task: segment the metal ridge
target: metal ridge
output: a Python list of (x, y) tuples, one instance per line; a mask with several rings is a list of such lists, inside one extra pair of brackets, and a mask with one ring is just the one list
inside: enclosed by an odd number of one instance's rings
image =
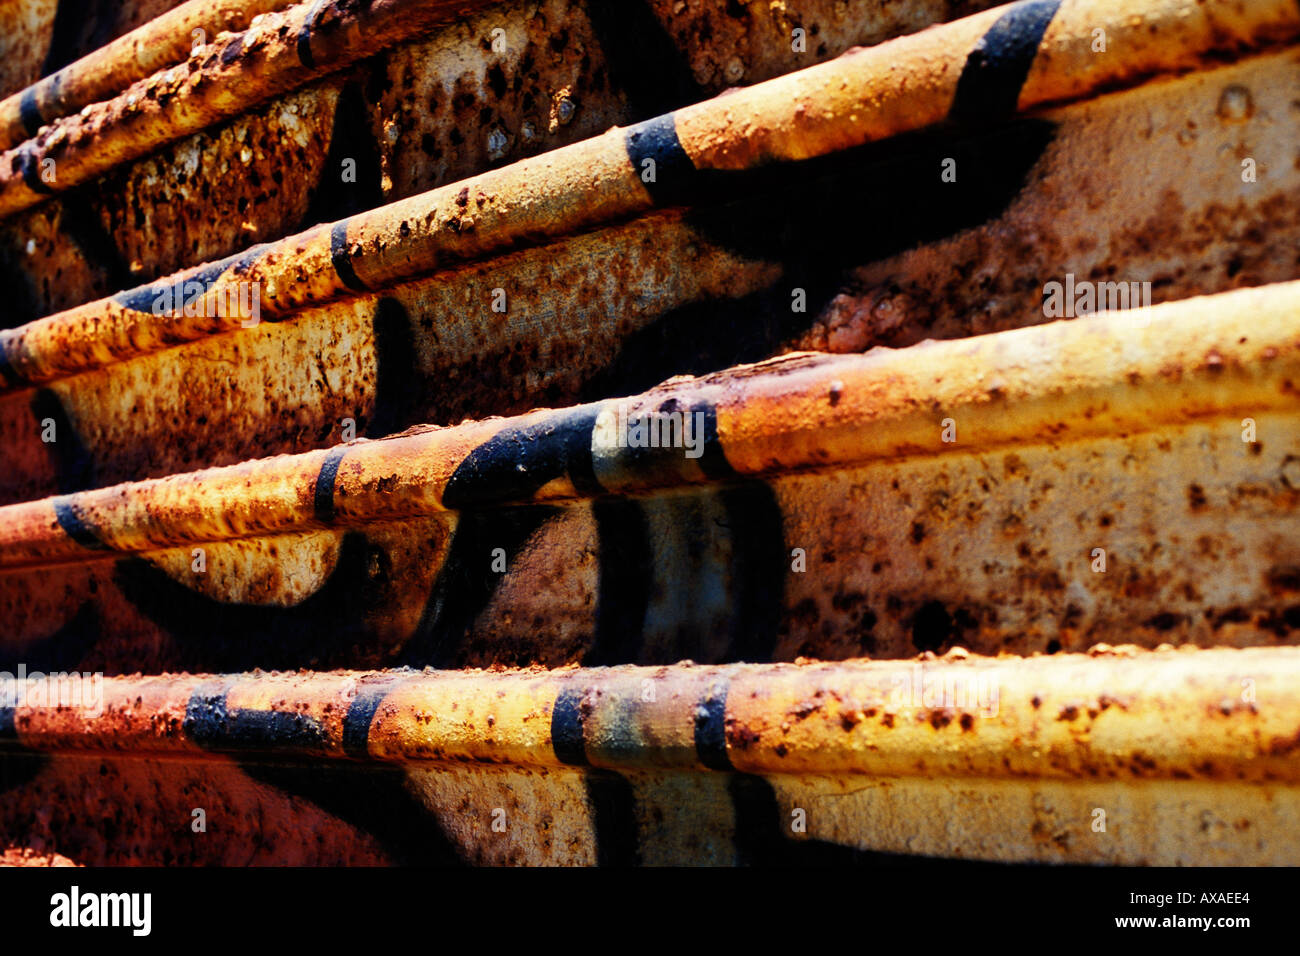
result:
[(924, 777), (1225, 781), (1241, 783), (1300, 783), (1300, 701), (1292, 691), (1300, 677), (1300, 648), (1141, 651), (1100, 646), (1088, 655), (980, 658), (954, 652), (944, 659), (777, 664), (693, 665), (509, 671), (406, 671), (102, 677), (58, 675), (7, 683), (8, 706), (0, 709), (0, 743), (30, 751), (197, 758), (209, 753), (319, 760), (639, 769)]
[[(698, 379), (675, 380), (639, 396), (438, 428), (415, 429), (397, 436), (69, 494), (0, 508), (0, 568), (50, 564), (181, 545), (413, 517), (453, 510), (563, 501), (609, 493), (632, 494), (679, 486), (901, 458), (1142, 433), (1167, 425), (1295, 408), (1300, 359), (1300, 281), (968, 338), (840, 357), (795, 355)], [(677, 447), (641, 447), (625, 433), (627, 424), (677, 416)]]

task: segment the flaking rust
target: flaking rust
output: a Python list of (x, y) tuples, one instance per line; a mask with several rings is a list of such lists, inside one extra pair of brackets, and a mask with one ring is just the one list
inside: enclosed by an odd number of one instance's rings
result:
[[(288, 0), (243, 0), (213, 4), (202, 0), (189, 0), (38, 81), (27, 88), (0, 101), (0, 148), (9, 149), (38, 133), (47, 122), (76, 113), (94, 103), (109, 99), (139, 80), (184, 61), (208, 36), (241, 31), (262, 14), (288, 5)], [(132, 4), (137, 10), (145, 4)]]
[(109, 44), (169, 13), (182, 0), (140, 0), (127, 4), (114, 4), (88, 9), (83, 5), (68, 5), (60, 18), (60, 4), (51, 0), (35, 3), (8, 0), (0, 6), (0, 96), (6, 97), (40, 81), (43, 76), (77, 60), (97, 53), (101, 44)]
[[(474, 6), (473, 0), (451, 0), (441, 3), (383, 0), (373, 3), (338, 0), (323, 5), (299, 4), (261, 15), (261, 22), (241, 32), (218, 35), (211, 43), (195, 48), (184, 62), (138, 81), (112, 99), (90, 104), (77, 115), (54, 120), (32, 140), (4, 153), (0, 179), (0, 213), (10, 214), (41, 200), (52, 191), (74, 187), (99, 176), (119, 164), (147, 155), (162, 145), (226, 119), (269, 98), (344, 67), (399, 40), (427, 30)], [(59, 171), (52, 184), (39, 178), (43, 161), (53, 158)]]

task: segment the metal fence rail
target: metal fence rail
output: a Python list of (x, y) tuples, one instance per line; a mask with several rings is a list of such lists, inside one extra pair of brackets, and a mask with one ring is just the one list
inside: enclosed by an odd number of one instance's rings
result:
[[(1297, 649), (1138, 652), (1130, 648), (1098, 648), (1092, 656), (716, 667), (605, 668), (552, 671), (218, 675), (111, 678), (96, 686), (48, 678), (18, 684), (19, 706), (4, 711), (0, 743), (29, 775), (6, 797), (0, 824), (66, 798), (78, 773), (100, 781), (91, 792), (130, 823), (145, 852), (188, 862), (362, 862), (823, 864), (880, 860), (879, 853), (1132, 863), (1275, 863), (1287, 860), (1300, 805), (1294, 756), (1300, 724), (1293, 688), (1300, 663)], [(56, 845), (84, 859), (121, 863), (123, 851), (77, 819), (59, 825)], [(175, 819), (201, 819), (199, 836), (181, 835)], [(312, 827), (313, 840), (293, 836), (294, 825)]]

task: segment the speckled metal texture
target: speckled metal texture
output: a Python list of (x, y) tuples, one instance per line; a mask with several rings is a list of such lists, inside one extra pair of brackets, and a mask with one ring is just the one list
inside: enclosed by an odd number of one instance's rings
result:
[(0, 6), (0, 96), (17, 92), (84, 56), (89, 55), (118, 38), (165, 15), (183, 0), (135, 0), (129, 3), (105, 0), (6, 0)]
[[(115, 169), (89, 187), (63, 192), (33, 210), (0, 223), (0, 266), (14, 293), (2, 324), (12, 325), (294, 232), (566, 144), (708, 97), (736, 83), (751, 83), (826, 60), (857, 44), (875, 43), (991, 4), (926, 0), (882, 6), (827, 0), (802, 0), (797, 4), (670, 3), (612, 5), (532, 0), (485, 5), (480, 13), (447, 24), (282, 96)], [(803, 29), (808, 41), (795, 53), (790, 35)], [(356, 164), (345, 182), (342, 166), (346, 159)]]
[(244, 0), (215, 4), (202, 0), (190, 0), (48, 75), (36, 83), (0, 101), (0, 148), (9, 149), (36, 135), (50, 121), (76, 113), (102, 100), (109, 99), (136, 81), (183, 61), (210, 36), (243, 30), (261, 14), (288, 5), (288, 0)]
[[(1293, 528), (1300, 485), (1295, 388), (1299, 284), (1282, 284), (978, 337), (842, 357), (800, 355), (665, 386), (636, 397), (343, 444), (327, 449), (0, 507), (0, 591), (15, 654), (72, 647), (110, 672), (199, 668), (215, 658), (223, 668), (345, 666), (359, 652), (369, 666), (606, 663), (902, 656), (960, 645), (985, 653), (1083, 649), (1123, 626), (1131, 641), (1242, 645), (1292, 642), (1300, 625), (1300, 558)], [(690, 418), (697, 449), (617, 447), (605, 437), (623, 421), (666, 411)]]
[[(390, 858), (446, 863), (743, 862), (845, 862), (857, 851), (934, 853), (988, 859), (1251, 863), (1287, 861), (1297, 817), (1297, 650), (1150, 652), (1114, 646), (1086, 656), (986, 660), (959, 655), (913, 663), (791, 664), (505, 672), (269, 674), (135, 677), (105, 680), (93, 705), (56, 704), (60, 690), (48, 680), (23, 683), (1, 746), (19, 746), (42, 765), (7, 797), (0, 819), (10, 826), (68, 786), (61, 773), (98, 766), (98, 793), (117, 797), (113, 826), (93, 844), (86, 839), (98, 816), (50, 831), (54, 844), (80, 862), (227, 862), (232, 840), (187, 839), (166, 831), (165, 816), (211, 806), (211, 826), (257, 835), (249, 862), (380, 862)], [(296, 823), (321, 832), (309, 845), (284, 831)], [(1159, 819), (1162, 839), (1134, 838)], [(164, 779), (159, 758), (185, 759)], [(277, 804), (281, 790), (316, 800)], [(155, 792), (124, 815), (132, 793)], [(369, 814), (359, 812), (365, 798), (383, 802)]]
[[(1293, 278), (1300, 226), (1288, 197), (1300, 186), (1292, 145), (1300, 134), (1300, 114), (1286, 94), (1300, 75), (1294, 53), (1284, 51), (1039, 114), (1024, 126), (916, 143), (888, 141), (876, 156), (856, 157), (819, 179), (797, 165), (774, 184), (756, 184), (730, 205), (653, 213), (636, 221), (420, 279), (293, 312), (288, 320), (238, 331), (125, 362), (109, 362), (104, 350), (157, 347), (213, 320), (157, 319), (148, 310), (159, 287), (147, 287), (18, 329), (9, 340), (34, 379), (43, 365), (89, 372), (0, 397), (0, 429), (14, 454), (0, 481), (0, 500), (13, 500), (332, 444), (349, 418), (361, 434), (381, 435), (419, 423), (440, 423), (625, 394), (677, 374), (704, 372), (793, 350), (848, 351), (984, 332), (1042, 320), (1042, 283), (1065, 274), (1148, 282), (1155, 301)], [(907, 222), (905, 232), (863, 229), (833, 244), (817, 237), (824, 216)], [(39, 436), (49, 417), (76, 433), (81, 453), (53, 458)], [(932, 189), (933, 171), (951, 151), (963, 170), (950, 195)], [(1243, 161), (1259, 163), (1259, 181), (1242, 181)], [(225, 285), (254, 281), (235, 268), (225, 270)], [(114, 315), (122, 322), (114, 345), (103, 333)], [(1195, 173), (1173, 181), (1160, 171), (1176, 165)], [(790, 308), (796, 289), (808, 296), (805, 312)], [(506, 312), (493, 311), (497, 289), (507, 294)], [(304, 156), (325, 144), (302, 137)], [(190, 363), (221, 375), (186, 375)], [(912, 186), (881, 192), (878, 181)], [(182, 434), (184, 441), (139, 440)]]
[[(346, 293), (384, 287), (454, 262), (500, 253), (543, 238), (553, 238), (725, 189), (729, 173), (821, 157), (929, 126), (961, 114), (969, 97), (958, 86), (969, 51), (1001, 16), (996, 10), (872, 48), (580, 143), (260, 247), (169, 280), (204, 279), (217, 295), (224, 282), (258, 283), (260, 313), (270, 319)], [(1039, 53), (1031, 59), (1019, 98), (1005, 105), (1008, 113), (1184, 69), (1244, 48), (1263, 48), (1300, 36), (1300, 15), (1291, 4), (1250, 4), (1230, 16), (1227, 8), (1157, 2), (1145, 17), (1093, 9), (1077, 23), (1067, 16), (1045, 23)], [(186, 316), (157, 316), (144, 307), (157, 299), (157, 287), (78, 307), (4, 335), (0, 342), (12, 378), (35, 382), (237, 327), (233, 317), (195, 322)], [(0, 167), (0, 214), (5, 213), (5, 196), (15, 196), (12, 213), (42, 197), (33, 178), (48, 149), (57, 149), (60, 190), (106, 170), (113, 148), (93, 144), (99, 128), (94, 120), (78, 116), (84, 135), (57, 125), (47, 139), (12, 155), (8, 180)], [(1134, 24), (1163, 38), (1158, 46), (1130, 42), (1122, 55), (1092, 59), (1087, 69), (1075, 69), (1075, 60), (1087, 56), (1093, 29), (1109, 27), (1120, 34)], [(156, 109), (132, 103), (118, 107), (170, 128)], [(896, 82), (900, 62), (920, 72), (909, 83)], [(276, 33), (269, 18), (258, 43), (272, 46)], [(77, 173), (80, 150), (95, 160)], [(746, 127), (733, 122), (737, 111), (753, 118)], [(131, 129), (105, 119), (105, 130)], [(92, 326), (94, 354), (85, 342)]]

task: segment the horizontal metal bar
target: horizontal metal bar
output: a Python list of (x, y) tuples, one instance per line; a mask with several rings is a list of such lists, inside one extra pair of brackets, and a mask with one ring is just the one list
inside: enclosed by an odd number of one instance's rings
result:
[(1229, 781), (1233, 783), (1300, 783), (1300, 700), (1293, 691), (1300, 677), (1300, 648), (1158, 651), (1112, 650), (1027, 659), (962, 657), (903, 662), (593, 668), (572, 670), (331, 673), (38, 678), (6, 684), (11, 702), (0, 725), (14, 728), (0, 743), (53, 753), (104, 752), (133, 757), (217, 753), (327, 759), (648, 769), (947, 778), (953, 777)]
[[(643, 2), (629, 10), (575, 0), (505, 0), (406, 40), (339, 72), (315, 80), (118, 168), (92, 191), (80, 190), (0, 222), (0, 255), (13, 257), (19, 294), (10, 301), (8, 328), (301, 230), (598, 134), (716, 94), (739, 83), (754, 83), (996, 4), (997, 0), (869, 0), (849, 5), (831, 0), (792, 0), (777, 7), (709, 0), (677, 5)], [(67, 228), (85, 210), (102, 221), (109, 239), (91, 248), (78, 245), (79, 230)], [(356, 182), (342, 182), (338, 151), (345, 145), (359, 164)], [(791, 41), (799, 25), (816, 30), (810, 46)], [(44, 283), (43, 276), (61, 271), (62, 282)], [(36, 249), (26, 249), (35, 230)], [(268, 179), (277, 189), (262, 192)]]
[[(1140, 433), (1165, 425), (1294, 407), (1300, 362), (1300, 281), (976, 337), (843, 357), (794, 356), (698, 380), (675, 382), (641, 396), (446, 428), (429, 428), (378, 441), (364, 440), (327, 449), (0, 507), (0, 567), (35, 565), (179, 545), (434, 514), (447, 510), (570, 500), (608, 492), (622, 493), (948, 452), (1068, 441), (1084, 437)], [(677, 447), (643, 448), (627, 433), (628, 424), (667, 412), (678, 415)], [(945, 419), (961, 426), (961, 445), (946, 439)]]
[(0, 4), (0, 98), (15, 93), (38, 81), (52, 70), (56, 70), (162, 15), (186, 0), (143, 0), (94, 6), (81, 2), (62, 4), (48, 0), (3, 0)]
[[(1286, 49), (1218, 69), (1048, 111), (1031, 122), (1051, 129), (1050, 145), (1017, 162), (1031, 170), (992, 215), (973, 226), (931, 210), (954, 185), (933, 181), (946, 137), (924, 157), (880, 166), (865, 161), (818, 185), (791, 211), (780, 189), (712, 210), (670, 210), (300, 312), (252, 333), (212, 337), (63, 380), (44, 393), (31, 389), (0, 395), (0, 446), (7, 448), (9, 468), (0, 469), (0, 504), (327, 446), (350, 417), (360, 435), (379, 438), (418, 423), (443, 425), (632, 392), (685, 371), (712, 369), (807, 348), (840, 353), (990, 332), (1044, 321), (1043, 282), (1072, 275), (1147, 280), (1153, 300), (1165, 301), (1294, 278), (1300, 218), (1288, 215), (1290, 195), (1300, 193), (1300, 171), (1289, 161), (1300, 138), (1300, 112), (1287, 110), (1288, 90), (1300, 84), (1300, 60)], [(58, 445), (44, 442), (44, 405), (62, 409), (93, 462), (80, 483), (49, 457), (69, 435), (60, 423)], [(1190, 116), (1213, 114), (1228, 91), (1250, 90), (1253, 116), (1238, 123), (1217, 116), (1190, 141), (1176, 135)], [(932, 229), (940, 236), (914, 246), (893, 231), (827, 229), (826, 222), (869, 222), (898, 217), (903, 230)], [(1261, 166), (1261, 183), (1243, 184), (1228, 151), (1244, 137)], [(1169, 189), (1128, 190), (1128, 183), (1174, 163), (1190, 171)], [(870, 184), (902, 165), (917, 188), (882, 197)], [(1005, 176), (1003, 155), (984, 151), (963, 177)], [(734, 238), (733, 222), (750, 215), (773, 229), (756, 242)], [(1205, 223), (1231, 207), (1237, 224), (1205, 242)], [(847, 270), (819, 290), (810, 272), (830, 266)], [(797, 285), (809, 293), (806, 314), (792, 314), (790, 294)], [(1134, 116), (1154, 130), (1133, 150)], [(508, 295), (507, 312), (493, 311), (498, 287)], [(776, 238), (783, 223), (807, 242)], [(256, 404), (226, 401), (230, 393), (259, 396)], [(1150, 242), (1151, 217), (1159, 218), (1161, 243)], [(962, 196), (979, 195), (979, 184), (965, 181)], [(157, 205), (153, 222), (170, 215)]]

